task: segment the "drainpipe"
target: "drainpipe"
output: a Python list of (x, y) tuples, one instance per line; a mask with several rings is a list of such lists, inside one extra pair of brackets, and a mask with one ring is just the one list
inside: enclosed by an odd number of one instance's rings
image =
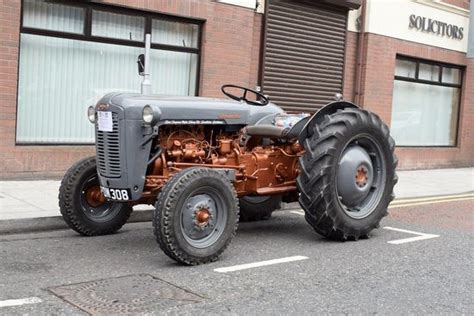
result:
[(365, 35), (366, 10), (367, 6), (367, 0), (362, 0), (361, 9), (361, 13), (359, 19), (360, 23), (360, 27), (357, 46), (357, 58), (356, 56), (357, 63), (355, 76), (354, 87), (354, 103), (355, 103), (361, 106), (362, 96), (361, 98), (362, 80), (362, 75), (364, 55), (365, 49), (364, 45)]

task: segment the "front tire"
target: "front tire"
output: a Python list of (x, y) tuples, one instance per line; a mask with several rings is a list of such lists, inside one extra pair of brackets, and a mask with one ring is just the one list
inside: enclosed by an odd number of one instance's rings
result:
[(93, 236), (110, 234), (115, 232), (121, 228), (127, 221), (132, 211), (132, 207), (127, 204), (109, 201), (105, 199), (100, 190), (96, 166), (96, 161), (95, 157), (88, 157), (74, 164), (66, 173), (61, 183), (59, 193), (59, 204), (61, 215), (69, 227), (81, 234), (87, 236)]
[(237, 196), (234, 187), (226, 177), (217, 171), (206, 168), (190, 168), (182, 171), (172, 177), (165, 185), (157, 200), (153, 220), (154, 233), (157, 241), (164, 253), (177, 262), (189, 265), (196, 265), (216, 261), (230, 243), (235, 235), (237, 229), (239, 216), (239, 208)]
[(308, 223), (320, 234), (326, 237), (337, 240), (354, 240), (368, 236), (369, 232), (378, 226), (382, 218), (387, 215), (388, 204), (394, 199), (393, 188), (397, 181), (396, 171), (397, 159), (394, 154), (395, 143), (389, 134), (389, 129), (378, 116), (365, 110), (349, 108), (326, 116), (322, 123), (315, 126), (304, 143), (305, 153), (300, 159), (301, 172), (297, 179), (297, 186), (300, 193), (299, 201), (305, 212), (305, 217)]

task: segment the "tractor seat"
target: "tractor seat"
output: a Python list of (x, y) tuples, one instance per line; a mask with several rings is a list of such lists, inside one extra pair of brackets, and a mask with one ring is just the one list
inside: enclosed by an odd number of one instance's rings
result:
[(258, 124), (251, 126), (246, 126), (246, 133), (251, 136), (255, 136), (273, 138), (286, 139), (286, 140), (295, 138), (299, 135), (306, 123), (310, 118), (309, 114), (278, 114), (273, 117), (272, 124), (265, 123), (263, 124)]

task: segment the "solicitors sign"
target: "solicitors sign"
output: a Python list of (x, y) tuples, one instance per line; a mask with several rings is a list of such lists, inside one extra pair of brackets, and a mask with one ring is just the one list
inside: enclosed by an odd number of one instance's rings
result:
[(409, 18), (409, 28), (418, 30), (422, 32), (433, 34), (458, 40), (462, 40), (464, 36), (464, 28), (453, 24), (449, 24), (441, 21), (412, 14)]

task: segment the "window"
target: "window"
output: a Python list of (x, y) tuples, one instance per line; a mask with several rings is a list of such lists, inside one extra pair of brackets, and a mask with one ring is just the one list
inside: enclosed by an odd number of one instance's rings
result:
[(143, 53), (145, 33), (152, 33), (151, 70), (154, 94), (196, 95), (198, 90), (198, 73), (200, 57), (200, 39), (202, 21), (109, 6), (99, 3), (42, 1), (36, 0), (23, 0), (23, 22), (21, 30), (17, 122), (17, 144), (88, 144), (94, 142), (94, 129), (86, 117), (87, 106), (94, 104), (105, 94), (114, 91), (139, 92), (141, 79), (137, 72), (136, 55)]
[(458, 66), (397, 56), (395, 74), (392, 108), (391, 132), (398, 146), (455, 146), (456, 142), (461, 88), (462, 68)]

